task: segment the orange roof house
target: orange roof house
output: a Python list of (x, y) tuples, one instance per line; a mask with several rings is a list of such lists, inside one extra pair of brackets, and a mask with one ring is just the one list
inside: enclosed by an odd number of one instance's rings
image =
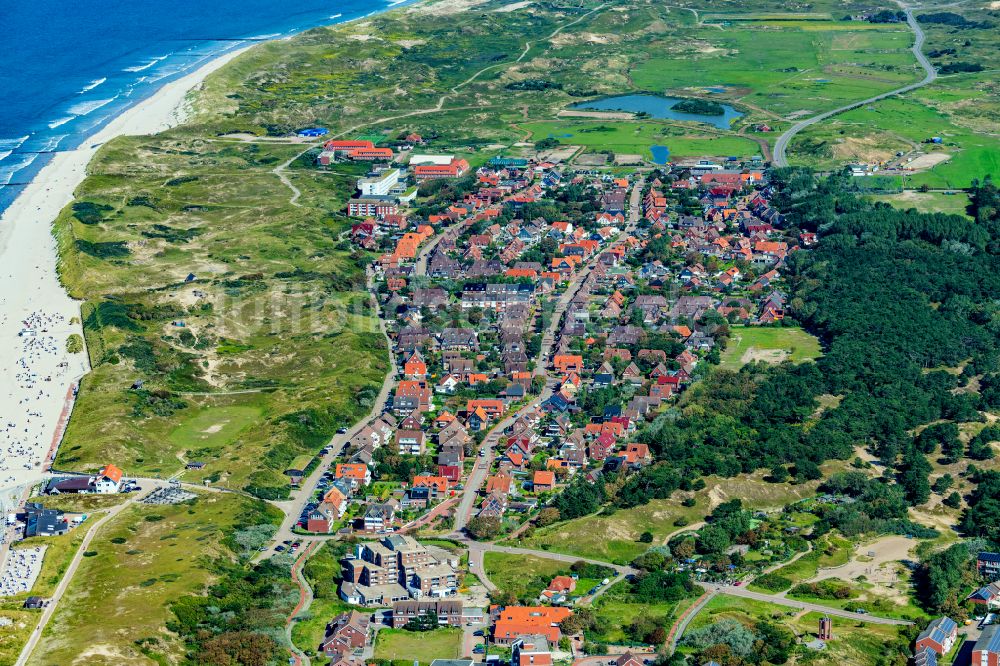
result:
[(541, 491), (552, 490), (555, 485), (555, 476), (554, 472), (546, 470), (544, 471), (540, 470), (533, 473), (533, 488), (537, 491)]
[(513, 479), (510, 475), (503, 473), (499, 473), (489, 477), (487, 480), (485, 491), (488, 494), (495, 492), (506, 494), (510, 494), (513, 487)]
[(427, 366), (419, 351), (415, 351), (404, 365), (404, 373), (407, 377), (416, 378), (423, 378), (427, 373)]
[(108, 464), (99, 471), (99, 476), (106, 478), (116, 484), (120, 483), (123, 476), (123, 472), (120, 468), (113, 464)]
[(508, 645), (521, 636), (532, 635), (543, 635), (551, 645), (557, 644), (562, 636), (559, 623), (572, 615), (572, 611), (567, 608), (557, 606), (553, 607), (543, 606), (534, 607), (516, 606), (508, 606), (499, 612), (494, 628), (494, 641), (501, 645)]
[(448, 492), (448, 482), (447, 478), (443, 476), (418, 475), (413, 478), (413, 487), (422, 487), (431, 489), (436, 494)]
[(556, 370), (562, 373), (575, 372), (582, 372), (584, 363), (582, 355), (566, 355), (556, 354), (553, 359), (553, 364)]
[(466, 411), (472, 413), (481, 408), (485, 412), (488, 417), (496, 417), (503, 413), (504, 409), (504, 404), (502, 400), (496, 399), (472, 399), (467, 401)]

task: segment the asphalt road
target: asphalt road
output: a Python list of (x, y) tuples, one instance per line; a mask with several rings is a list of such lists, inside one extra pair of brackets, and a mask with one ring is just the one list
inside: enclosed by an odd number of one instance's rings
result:
[(720, 585), (709, 583), (699, 583), (704, 589), (714, 592), (776, 604), (807, 611), (823, 613), (827, 615), (839, 617), (867, 623), (885, 625), (910, 625), (914, 623), (907, 621), (881, 617), (869, 614), (861, 614), (822, 605), (794, 600), (777, 595), (767, 594), (750, 591), (744, 587), (737, 587), (729, 585)]
[(781, 135), (775, 143), (773, 154), (773, 164), (778, 167), (788, 166), (786, 151), (791, 140), (804, 129), (810, 126), (836, 115), (886, 98), (912, 91), (927, 85), (937, 79), (937, 73), (921, 50), (926, 36), (909, 8), (903, 8), (906, 14), (907, 22), (915, 36), (915, 42), (911, 49), (916, 59), (925, 72), (925, 76), (921, 81), (822, 113), (798, 122)]
[[(328, 444), (329, 452), (324, 456), (315, 470), (301, 482), (300, 487), (292, 492), (289, 500), (272, 503), (284, 512), (285, 517), (266, 551), (257, 554), (255, 562), (275, 554), (274, 548), (282, 541), (300, 539), (302, 535), (297, 535), (292, 531), (305, 507), (309, 502), (318, 483), (331, 464), (341, 456), (349, 441), (373, 419), (380, 415), (392, 389), (395, 385), (398, 370), (394, 351), (388, 336), (378, 299), (373, 297), (377, 318), (389, 352), (389, 368), (381, 389), (368, 416), (360, 420), (345, 433), (334, 435)], [(368, 280), (369, 291), (374, 293), (373, 278), (369, 273)]]

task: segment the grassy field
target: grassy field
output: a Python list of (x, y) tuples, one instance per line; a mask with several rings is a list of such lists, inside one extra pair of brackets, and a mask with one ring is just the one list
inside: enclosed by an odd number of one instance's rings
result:
[[(638, 87), (656, 91), (681, 91), (724, 90), (716, 96), (738, 101), (778, 117), (808, 111), (813, 113), (837, 106), (848, 100), (861, 99), (918, 78), (912, 56), (907, 51), (911, 38), (904, 26), (886, 25), (879, 27), (834, 21), (793, 21), (757, 20), (752, 13), (747, 21), (733, 22), (722, 31), (711, 25), (690, 29), (684, 46), (666, 43), (661, 50), (654, 42), (650, 51), (656, 54), (630, 72)], [(768, 48), (759, 48), (760, 40), (766, 40)], [(739, 18), (743, 13), (735, 12), (729, 18)]]
[(5, 607), (0, 607), (0, 616), (11, 623), (4, 626), (0, 632), (0, 664), (14, 664), (37, 623), (40, 611), (9, 609)]
[(786, 359), (795, 362), (817, 359), (821, 354), (819, 340), (799, 328), (743, 327), (734, 327), (729, 343), (721, 358), (720, 367), (727, 369), (737, 369), (751, 360), (764, 360), (770, 362), (779, 362)]
[(568, 566), (564, 563), (539, 557), (506, 554), (502, 553), (488, 552), (484, 554), (484, 565), (487, 576), (499, 589), (513, 593), (516, 597), (536, 598), (551, 580), (554, 576), (568, 572)]
[(815, 491), (816, 483), (798, 485), (765, 483), (760, 473), (732, 478), (707, 477), (706, 488), (693, 494), (697, 504), (690, 508), (681, 504), (685, 494), (679, 492), (669, 499), (657, 499), (636, 508), (617, 510), (610, 514), (596, 514), (534, 530), (530, 535), (515, 542), (519, 545), (625, 564), (648, 549), (649, 545), (638, 541), (644, 530), (654, 533), (654, 543), (663, 543), (670, 534), (686, 529), (688, 525), (700, 520), (716, 505), (731, 498), (740, 498), (746, 506), (759, 509), (780, 507), (789, 502), (812, 495)]
[(411, 632), (393, 629), (382, 629), (378, 634), (374, 648), (374, 657), (378, 659), (405, 660), (411, 663), (417, 661), (424, 665), (428, 665), (435, 659), (451, 659), (460, 657), (462, 649), (462, 630), (453, 628), (442, 628), (429, 632)]
[(966, 216), (966, 208), (969, 204), (969, 197), (963, 192), (957, 192), (953, 194), (947, 194), (943, 192), (921, 192), (913, 190), (908, 190), (898, 194), (870, 195), (871, 200), (884, 202), (900, 209), (915, 209), (921, 212), (935, 213), (936, 212)]
[[(834, 637), (823, 652), (811, 654), (807, 663), (828, 666), (843, 664), (866, 664), (877, 663), (878, 657), (886, 655), (889, 643), (895, 648), (902, 634), (902, 629), (896, 626), (854, 622), (834, 618)], [(803, 641), (814, 640), (818, 631), (819, 613), (802, 613), (795, 609), (759, 601), (724, 595), (716, 595), (691, 622), (689, 630), (703, 627), (723, 619), (731, 619), (750, 625), (761, 620), (774, 621), (791, 630)]]
[(170, 616), (169, 602), (185, 594), (200, 593), (214, 577), (207, 565), (211, 558), (229, 555), (221, 541), (231, 533), (233, 522), (247, 500), (231, 494), (207, 493), (191, 503), (169, 506), (136, 505), (125, 510), (102, 528), (90, 546), (31, 660), (31, 664), (69, 663), (81, 658), (92, 664), (155, 663), (138, 652), (133, 642), (145, 638), (157, 638), (153, 650), (174, 661), (185, 651), (163, 628)]
[(620, 583), (599, 597), (593, 608), (598, 620), (596, 631), (587, 634), (586, 639), (594, 642), (623, 643), (633, 640), (626, 634), (626, 628), (638, 618), (652, 618), (668, 629), (682, 612), (695, 602), (696, 598), (689, 598), (673, 603), (636, 603), (623, 593), (624, 583)]
[(759, 146), (748, 139), (728, 133), (716, 132), (694, 126), (690, 128), (679, 127), (675, 124), (664, 123), (653, 120), (633, 121), (620, 121), (587, 119), (523, 123), (518, 126), (530, 132), (532, 140), (536, 141), (547, 138), (557, 138), (562, 144), (583, 146), (592, 151), (610, 151), (617, 153), (642, 155), (646, 159), (651, 159), (650, 145), (664, 145), (669, 149), (671, 158), (737, 156), (747, 158), (760, 153)]

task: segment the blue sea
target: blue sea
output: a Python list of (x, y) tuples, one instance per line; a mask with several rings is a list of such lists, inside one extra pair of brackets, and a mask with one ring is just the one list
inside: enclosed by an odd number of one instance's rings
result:
[(6, 0), (0, 9), (3, 48), (0, 52), (0, 210), (5, 209), (54, 152), (73, 148), (119, 113), (154, 93), (160, 86), (203, 65), (212, 58), (255, 41), (282, 38), (308, 28), (356, 19), (401, 3), (380, 0), (120, 0)]

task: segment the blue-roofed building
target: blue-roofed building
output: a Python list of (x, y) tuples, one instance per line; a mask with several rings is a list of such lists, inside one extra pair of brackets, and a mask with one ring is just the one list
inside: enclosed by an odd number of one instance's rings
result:
[(957, 635), (958, 625), (949, 617), (940, 617), (930, 622), (925, 630), (920, 633), (915, 644), (915, 651), (919, 652), (925, 649), (932, 649), (940, 655), (946, 655), (954, 645)]
[(986, 606), (990, 610), (1000, 608), (1000, 583), (994, 582), (978, 589), (968, 596), (967, 600), (978, 605)]
[(308, 128), (297, 131), (298, 136), (306, 138), (313, 138), (323, 136), (328, 134), (329, 129), (322, 127), (317, 127), (313, 128)]
[(914, 666), (937, 666), (937, 654), (930, 648), (918, 651), (914, 656), (913, 663), (914, 661)]
[(977, 559), (977, 568), (980, 575), (988, 581), (993, 581), (1000, 580), (1000, 553), (992, 552), (979, 552)]
[(984, 628), (972, 651), (971, 663), (977, 666), (996, 666), (1000, 665), (1000, 625), (990, 625)]

